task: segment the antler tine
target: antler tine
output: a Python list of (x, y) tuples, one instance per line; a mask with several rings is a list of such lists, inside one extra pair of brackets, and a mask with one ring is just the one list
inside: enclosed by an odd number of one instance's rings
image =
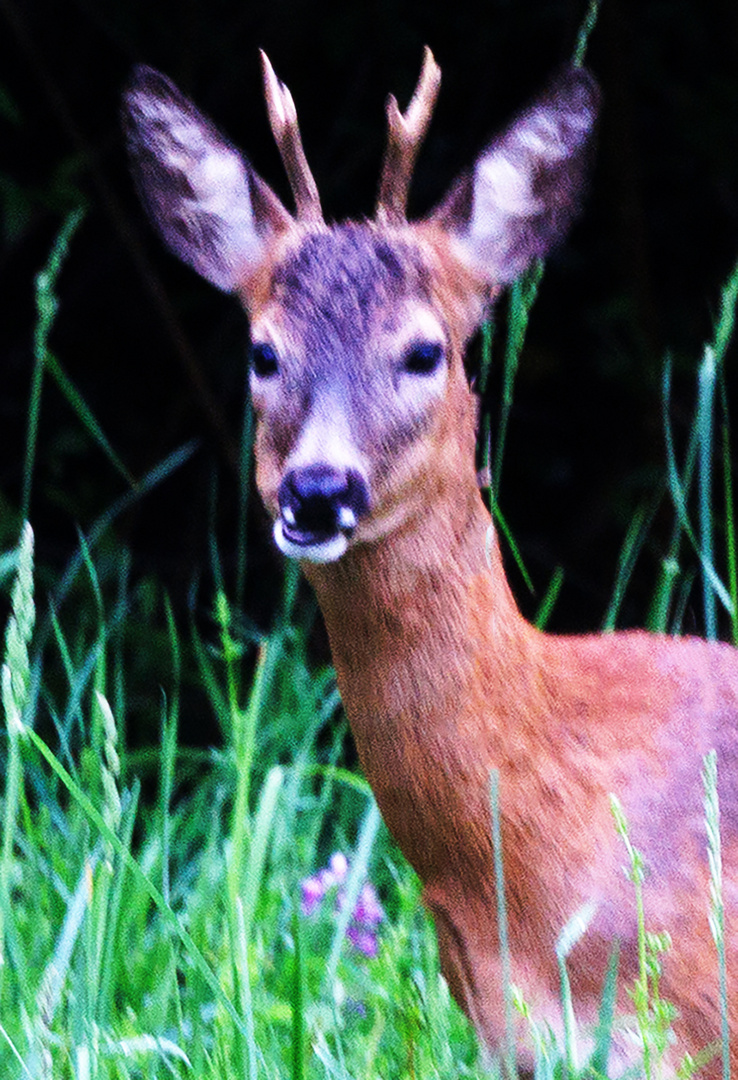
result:
[(318, 190), (306, 159), (299, 130), (295, 105), (290, 91), (277, 77), (266, 53), (262, 50), (261, 55), (265, 98), (270, 126), (289, 180), (295, 203), (297, 219), (303, 221), (322, 221), (323, 217)]
[(427, 45), (424, 50), (423, 64), (416, 89), (405, 113), (401, 113), (394, 95), (390, 95), (387, 101), (388, 140), (384, 158), (376, 212), (377, 220), (383, 223), (400, 223), (405, 220), (408, 191), (416, 158), (426, 134), (440, 86), (441, 72), (430, 49)]

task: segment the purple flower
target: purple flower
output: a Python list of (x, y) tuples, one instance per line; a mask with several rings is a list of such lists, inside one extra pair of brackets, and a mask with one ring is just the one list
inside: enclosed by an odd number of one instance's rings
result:
[(356, 949), (368, 957), (373, 958), (377, 955), (378, 949), (377, 929), (384, 917), (384, 912), (373, 886), (368, 880), (362, 887), (347, 932), (347, 936)]
[(344, 882), (348, 873), (348, 860), (342, 852), (335, 852), (330, 858), (328, 866), (320, 870), (314, 875), (302, 880), (301, 885), (303, 914), (309, 916), (317, 911), (329, 889)]
[(378, 941), (376, 933), (352, 922), (347, 929), (346, 934), (349, 940), (356, 950), (361, 952), (370, 959), (376, 957), (378, 950)]
[(369, 881), (365, 882), (359, 895), (353, 915), (354, 922), (372, 927), (378, 926), (384, 918), (384, 912), (373, 886)]
[[(378, 951), (377, 928), (384, 918), (384, 912), (372, 883), (366, 880), (361, 889), (346, 933), (354, 948), (370, 958), (374, 958)], [(341, 852), (335, 852), (330, 858), (328, 866), (321, 869), (315, 874), (302, 880), (301, 885), (302, 900), (301, 905), (303, 914), (308, 917), (314, 915), (320, 908), (327, 892), (331, 889), (343, 885), (348, 875), (349, 865), (346, 856)], [(338, 888), (335, 900), (335, 910), (340, 910), (345, 898), (344, 889)]]
[(341, 852), (334, 852), (329, 861), (329, 867), (322, 872), (331, 883), (342, 883), (346, 878), (348, 874), (349, 866), (347, 857)]
[(317, 875), (304, 879), (301, 883), (302, 900), (301, 905), (303, 914), (309, 916), (315, 913), (318, 909), (322, 901), (325, 890)]

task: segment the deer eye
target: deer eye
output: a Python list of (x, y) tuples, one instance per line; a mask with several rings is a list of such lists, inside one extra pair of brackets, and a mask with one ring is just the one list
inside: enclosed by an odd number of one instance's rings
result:
[(251, 368), (255, 376), (259, 378), (267, 378), (275, 376), (279, 371), (279, 365), (277, 355), (273, 347), (267, 344), (253, 343), (251, 350)]
[(444, 356), (443, 346), (439, 343), (421, 343), (411, 347), (405, 355), (402, 364), (403, 370), (408, 373), (418, 375), (428, 375), (434, 373), (438, 368)]

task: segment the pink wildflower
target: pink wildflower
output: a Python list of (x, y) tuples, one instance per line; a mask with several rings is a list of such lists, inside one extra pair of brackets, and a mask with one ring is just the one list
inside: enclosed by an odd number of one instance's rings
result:
[[(361, 888), (346, 934), (353, 946), (369, 958), (376, 957), (378, 950), (377, 929), (385, 914), (372, 884), (367, 880)], [(345, 895), (341, 887), (348, 876), (349, 866), (346, 856), (341, 852), (335, 852), (330, 858), (328, 866), (321, 869), (315, 874), (302, 880), (301, 885), (302, 900), (301, 905), (304, 916), (312, 916), (319, 910), (327, 892), (334, 887), (339, 887), (335, 898), (335, 909), (340, 911)]]

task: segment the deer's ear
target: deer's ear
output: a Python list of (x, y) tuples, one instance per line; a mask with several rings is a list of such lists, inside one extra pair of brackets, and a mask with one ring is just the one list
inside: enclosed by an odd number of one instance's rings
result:
[(294, 220), (245, 159), (165, 76), (150, 68), (137, 66), (124, 96), (123, 122), (135, 182), (148, 213), (169, 249), (209, 281), (224, 291), (232, 291), (259, 264), (273, 236), (291, 227)]
[(564, 235), (579, 208), (587, 173), (600, 93), (592, 76), (581, 68), (568, 67), (558, 75), (547, 91), (529, 107), (480, 155), (472, 171), (459, 179), (430, 219), (441, 226), (456, 240), (461, 257), (493, 284), (513, 281), (536, 257), (543, 257)]

